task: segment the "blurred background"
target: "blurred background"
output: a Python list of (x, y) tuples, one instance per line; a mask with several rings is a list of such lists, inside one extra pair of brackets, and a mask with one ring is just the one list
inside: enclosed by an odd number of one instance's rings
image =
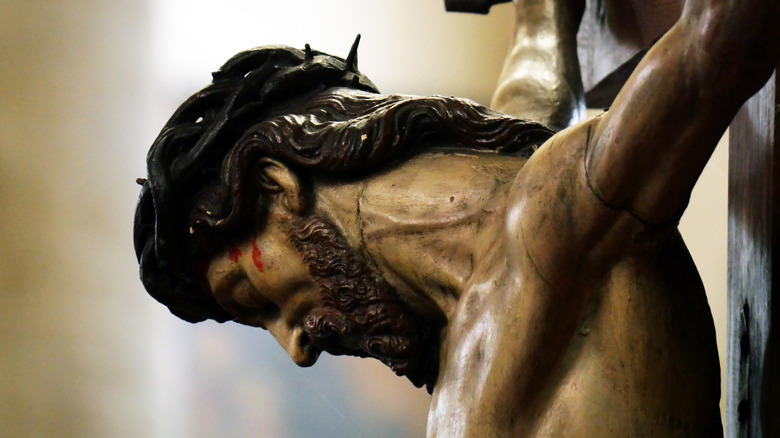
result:
[[(233, 324), (185, 324), (147, 296), (140, 283), (132, 243), (132, 218), (139, 189), (134, 180), (145, 175), (145, 154), (168, 117), (182, 101), (210, 81), (210, 73), (238, 51), (262, 44), (312, 45), (315, 49), (345, 57), (356, 34), (361, 32), (360, 68), (386, 93), (458, 95), (488, 104), (509, 42), (513, 12), (509, 4), (494, 7), (489, 16), (445, 14), (442, 0), (222, 1), (146, 0), (126, 3), (104, 0), (5, 0), (0, 3), (0, 213), (0, 437), (424, 437), (429, 396), (375, 361), (324, 357), (311, 369), (298, 369), (268, 334)], [(681, 227), (708, 288), (718, 331), (721, 356), (725, 355), (726, 224), (726, 145), (720, 146), (697, 188)]]

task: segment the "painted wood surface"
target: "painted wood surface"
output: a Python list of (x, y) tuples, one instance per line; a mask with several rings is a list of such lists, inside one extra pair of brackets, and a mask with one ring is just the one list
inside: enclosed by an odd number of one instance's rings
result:
[(776, 193), (780, 176), (776, 150), (778, 137), (777, 112), (778, 105), (777, 80), (776, 76), (743, 107), (730, 127), (729, 187), (729, 279), (728, 366), (726, 432), (728, 437), (780, 437), (777, 410), (780, 406), (777, 402), (778, 346), (777, 324), (771, 324), (778, 313), (778, 299), (773, 300), (777, 286), (778, 227), (780, 220)]

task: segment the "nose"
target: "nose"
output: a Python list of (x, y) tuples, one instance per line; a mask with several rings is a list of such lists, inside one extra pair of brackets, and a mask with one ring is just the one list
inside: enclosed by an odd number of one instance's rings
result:
[(309, 341), (308, 337), (300, 326), (290, 326), (280, 318), (270, 324), (266, 325), (268, 330), (276, 340), (285, 350), (293, 361), (299, 366), (304, 367), (309, 367), (315, 363), (319, 355), (319, 351), (313, 347)]

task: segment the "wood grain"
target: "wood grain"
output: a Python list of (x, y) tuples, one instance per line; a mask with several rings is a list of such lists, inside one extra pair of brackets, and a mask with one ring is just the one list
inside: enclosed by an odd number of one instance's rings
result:
[(778, 302), (772, 300), (778, 277), (777, 249), (780, 212), (776, 196), (780, 172), (780, 165), (776, 151), (778, 136), (776, 109), (778, 104), (777, 79), (774, 75), (766, 86), (741, 109), (731, 126), (730, 133), (729, 182), (729, 230), (728, 235), (729, 269), (728, 366), (726, 430), (728, 437), (761, 437), (780, 436), (777, 415), (772, 415), (772, 404), (777, 409), (777, 364), (778, 344), (777, 327), (772, 325), (773, 317), (778, 314)]

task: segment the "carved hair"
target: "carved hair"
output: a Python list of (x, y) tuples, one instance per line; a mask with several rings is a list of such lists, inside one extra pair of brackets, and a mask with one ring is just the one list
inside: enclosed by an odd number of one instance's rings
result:
[(539, 124), (514, 119), (467, 101), (441, 97), (423, 98), (379, 95), (371, 82), (356, 70), (354, 49), (346, 61), (329, 55), (283, 47), (267, 47), (237, 55), (216, 72), (212, 84), (186, 101), (174, 114), (148, 153), (148, 180), (142, 188), (135, 223), (135, 243), (143, 283), (151, 295), (184, 320), (195, 322), (210, 318), (221, 322), (234, 318), (217, 304), (203, 278), (203, 264), (229, 240), (252, 232), (265, 213), (265, 197), (256, 179), (257, 162), (266, 156), (283, 162), (302, 177), (351, 178), (367, 175), (425, 150), (448, 145), (462, 149), (528, 154), (553, 133)]

